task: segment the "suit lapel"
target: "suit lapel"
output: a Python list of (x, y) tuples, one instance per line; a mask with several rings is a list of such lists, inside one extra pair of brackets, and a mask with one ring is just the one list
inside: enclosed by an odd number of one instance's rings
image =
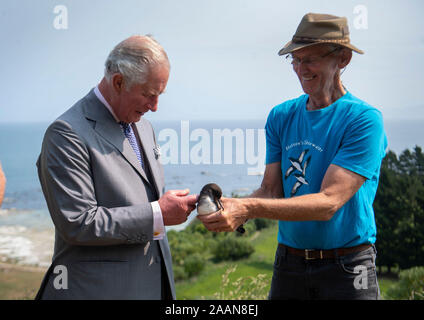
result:
[(146, 130), (146, 126), (143, 123), (143, 119), (137, 123), (136, 122), (136, 127), (140, 140), (141, 147), (143, 148), (145, 157), (146, 165), (150, 165), (150, 171), (153, 178), (152, 183), (155, 187), (158, 197), (160, 197), (160, 194), (157, 182), (160, 181), (159, 173), (158, 162), (155, 158), (155, 155), (153, 151), (154, 146), (150, 142), (154, 140), (152, 136), (153, 132)]
[(94, 130), (107, 141), (113, 145), (141, 176), (148, 184), (149, 181), (134, 151), (123, 133), (121, 127), (102, 103), (95, 95), (92, 89), (88, 96), (92, 103), (86, 104), (85, 111), (86, 117), (95, 121)]

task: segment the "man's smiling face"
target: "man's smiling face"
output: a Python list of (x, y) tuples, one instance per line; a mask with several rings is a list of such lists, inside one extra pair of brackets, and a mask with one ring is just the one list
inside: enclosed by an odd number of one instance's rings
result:
[(327, 45), (321, 44), (304, 48), (292, 53), (293, 61), (293, 68), (298, 77), (304, 92), (312, 96), (316, 95), (320, 95), (325, 92), (330, 88), (334, 86), (335, 75), (338, 73), (339, 69), (337, 56), (336, 54), (337, 50), (332, 49)]

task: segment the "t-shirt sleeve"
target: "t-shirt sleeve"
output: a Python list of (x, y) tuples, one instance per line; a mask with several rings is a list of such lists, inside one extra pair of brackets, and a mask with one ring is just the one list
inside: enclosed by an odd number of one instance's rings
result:
[(370, 109), (363, 112), (353, 121), (349, 124), (343, 137), (341, 145), (332, 163), (354, 172), (369, 179), (376, 175), (381, 163), (382, 158), (384, 157), (387, 146), (387, 139), (384, 130), (383, 120), (380, 112), (375, 109)]
[(265, 164), (268, 164), (277, 162), (281, 162), (282, 152), (281, 142), (280, 137), (280, 128), (279, 123), (283, 120), (276, 117), (276, 112), (275, 107), (270, 113), (267, 119), (265, 128), (266, 136), (266, 159)]

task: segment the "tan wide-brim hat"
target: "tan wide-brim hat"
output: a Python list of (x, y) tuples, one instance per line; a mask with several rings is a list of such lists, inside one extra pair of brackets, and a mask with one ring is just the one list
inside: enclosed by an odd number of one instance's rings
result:
[(309, 14), (304, 15), (291, 41), (290, 41), (277, 53), (280, 55), (284, 55), (306, 47), (323, 43), (331, 43), (346, 47), (360, 54), (365, 53), (350, 43), (349, 30), (346, 17), (339, 17), (327, 14), (307, 13)]

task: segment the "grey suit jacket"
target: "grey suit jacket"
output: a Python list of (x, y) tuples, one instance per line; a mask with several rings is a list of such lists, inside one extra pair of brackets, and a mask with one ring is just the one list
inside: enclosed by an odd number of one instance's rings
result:
[(169, 245), (166, 237), (162, 240), (153, 240), (153, 214), (150, 202), (157, 200), (164, 193), (164, 180), (163, 169), (154, 150), (156, 146), (155, 136), (150, 123), (143, 118), (136, 124), (138, 133), (144, 152), (144, 166), (150, 169), (150, 176), (144, 171), (120, 126), (91, 90), (87, 95), (51, 124), (45, 134), (40, 155), (37, 163), (39, 178), (55, 228), (55, 244), (52, 264), (45, 276), (37, 297), (43, 299), (161, 299), (163, 288), (168, 288), (169, 298), (175, 299), (175, 292)]

